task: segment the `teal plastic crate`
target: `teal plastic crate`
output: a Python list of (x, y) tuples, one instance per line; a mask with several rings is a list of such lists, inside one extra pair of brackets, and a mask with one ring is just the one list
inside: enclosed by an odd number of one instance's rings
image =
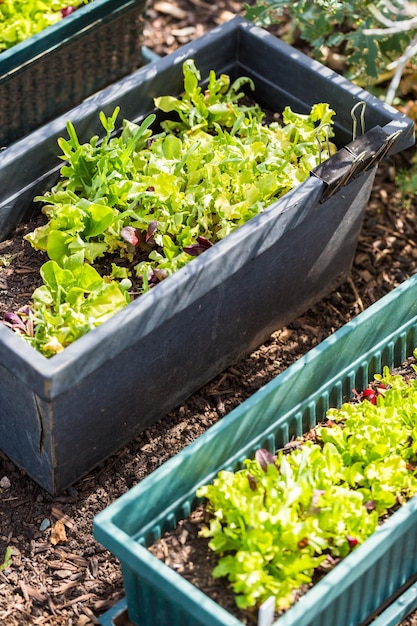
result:
[[(417, 276), (414, 276), (358, 316), (301, 358), (183, 450), (96, 516), (94, 523), (94, 536), (119, 559), (122, 567), (129, 619), (139, 626), (242, 626), (240, 621), (152, 555), (147, 548), (191, 512), (196, 503), (195, 492), (198, 487), (213, 480), (220, 469), (236, 469), (246, 457), (252, 456), (260, 446), (274, 451), (317, 424), (323, 417), (329, 407), (335, 407), (352, 398), (352, 388), (361, 389), (385, 366), (392, 368), (401, 364), (417, 345)], [(378, 626), (393, 626), (416, 606), (415, 583), (417, 572), (417, 496), (395, 513), (364, 543), (338, 565), (283, 616), (274, 623), (279, 626), (359, 626), (376, 617)]]
[(94, 0), (63, 19), (11, 48), (0, 53), (0, 147), (5, 147), (57, 116), (80, 103), (87, 97), (143, 65), (143, 26), (146, 0)]

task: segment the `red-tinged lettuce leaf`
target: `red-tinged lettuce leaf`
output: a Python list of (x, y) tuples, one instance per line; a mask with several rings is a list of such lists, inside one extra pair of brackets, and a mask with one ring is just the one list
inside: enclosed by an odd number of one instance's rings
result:
[(257, 461), (262, 469), (266, 472), (269, 465), (275, 465), (276, 461), (276, 457), (270, 452), (266, 449), (263, 448), (256, 451), (255, 456), (256, 461)]

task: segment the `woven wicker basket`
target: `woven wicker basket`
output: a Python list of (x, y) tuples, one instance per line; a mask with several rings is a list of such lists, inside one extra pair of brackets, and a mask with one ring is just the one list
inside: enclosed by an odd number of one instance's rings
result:
[(134, 70), (143, 63), (142, 50), (145, 0), (94, 0), (64, 19), (0, 54), (0, 146), (4, 147), (60, 114), (80, 103), (85, 98)]

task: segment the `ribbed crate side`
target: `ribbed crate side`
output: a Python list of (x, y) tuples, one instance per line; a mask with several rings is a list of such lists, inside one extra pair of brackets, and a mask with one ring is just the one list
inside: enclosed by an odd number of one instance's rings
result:
[[(325, 623), (329, 626), (336, 623), (341, 626), (357, 626), (373, 612), (386, 597), (384, 588), (387, 576), (385, 571), (379, 568), (373, 567), (365, 572), (364, 577), (359, 577), (346, 591), (343, 598), (349, 610), (344, 613), (338, 611), (339, 605), (339, 600), (325, 612)], [(335, 615), (339, 615), (339, 622), (334, 622)], [(319, 614), (318, 619), (323, 619)]]
[(376, 601), (375, 599), (374, 588), (378, 589), (380, 581), (383, 577), (383, 572), (378, 568), (374, 568), (368, 572), (366, 579), (366, 585), (360, 578), (352, 587), (352, 592), (346, 596), (354, 599), (354, 603), (350, 605), (352, 606), (346, 621), (352, 626), (356, 626), (362, 622), (364, 618), (368, 617), (374, 610)]
[(221, 609), (211, 612), (204, 606), (206, 598), (202, 596), (199, 603), (199, 598), (194, 597), (193, 601), (189, 603), (189, 596), (182, 590), (178, 589), (178, 593), (173, 596), (167, 592), (167, 588), (162, 578), (160, 585), (149, 584), (142, 576), (133, 572), (126, 566), (122, 565), (122, 569), (127, 601), (129, 620), (138, 626), (222, 626), (238, 626), (242, 624), (235, 617)]
[[(396, 562), (398, 567), (400, 568), (403, 579), (403, 583), (405, 582), (417, 574), (417, 534), (414, 527), (410, 528), (402, 540), (398, 542), (395, 552), (392, 557)], [(412, 559), (409, 555), (413, 555)], [(417, 522), (417, 515), (416, 517), (416, 524)]]
[(131, 570), (126, 564), (122, 564), (122, 569), (124, 584), (127, 600), (129, 619), (140, 626), (156, 626), (156, 624), (169, 624), (173, 626), (178, 626), (174, 618), (174, 606), (172, 602), (167, 603), (163, 589), (147, 583), (139, 574)]
[[(372, 569), (367, 577), (365, 586), (363, 580), (356, 581), (348, 588), (343, 587), (342, 592), (338, 593), (331, 583), (327, 584), (328, 594), (335, 599), (323, 608), (318, 604), (305, 610), (301, 617), (297, 614), (295, 617), (292, 612), (297, 605), (293, 605), (292, 610), (276, 621), (273, 626), (314, 626), (358, 626), (369, 614), (375, 607), (374, 597), (372, 596), (373, 578), (381, 575)], [(327, 582), (325, 577), (321, 584)]]
[[(412, 527), (404, 535), (398, 534), (398, 538), (387, 551), (382, 551), (380, 558), (367, 569), (365, 561), (363, 571), (349, 587), (343, 590), (343, 594), (338, 597), (337, 601), (327, 607), (322, 613), (316, 614), (311, 622), (311, 626), (320, 622), (320, 626), (358, 626), (388, 601), (393, 601), (396, 592), (410, 579), (417, 573), (417, 535)], [(348, 610), (344, 611), (345, 606)]]

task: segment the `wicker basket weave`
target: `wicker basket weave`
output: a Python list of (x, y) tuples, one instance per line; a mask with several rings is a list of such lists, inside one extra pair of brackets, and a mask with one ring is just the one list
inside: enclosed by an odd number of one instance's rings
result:
[(136, 69), (143, 64), (142, 54), (144, 11), (146, 0), (94, 0), (66, 18), (8, 50), (0, 53), (0, 146), (5, 147), (51, 119), (80, 103), (85, 98)]

